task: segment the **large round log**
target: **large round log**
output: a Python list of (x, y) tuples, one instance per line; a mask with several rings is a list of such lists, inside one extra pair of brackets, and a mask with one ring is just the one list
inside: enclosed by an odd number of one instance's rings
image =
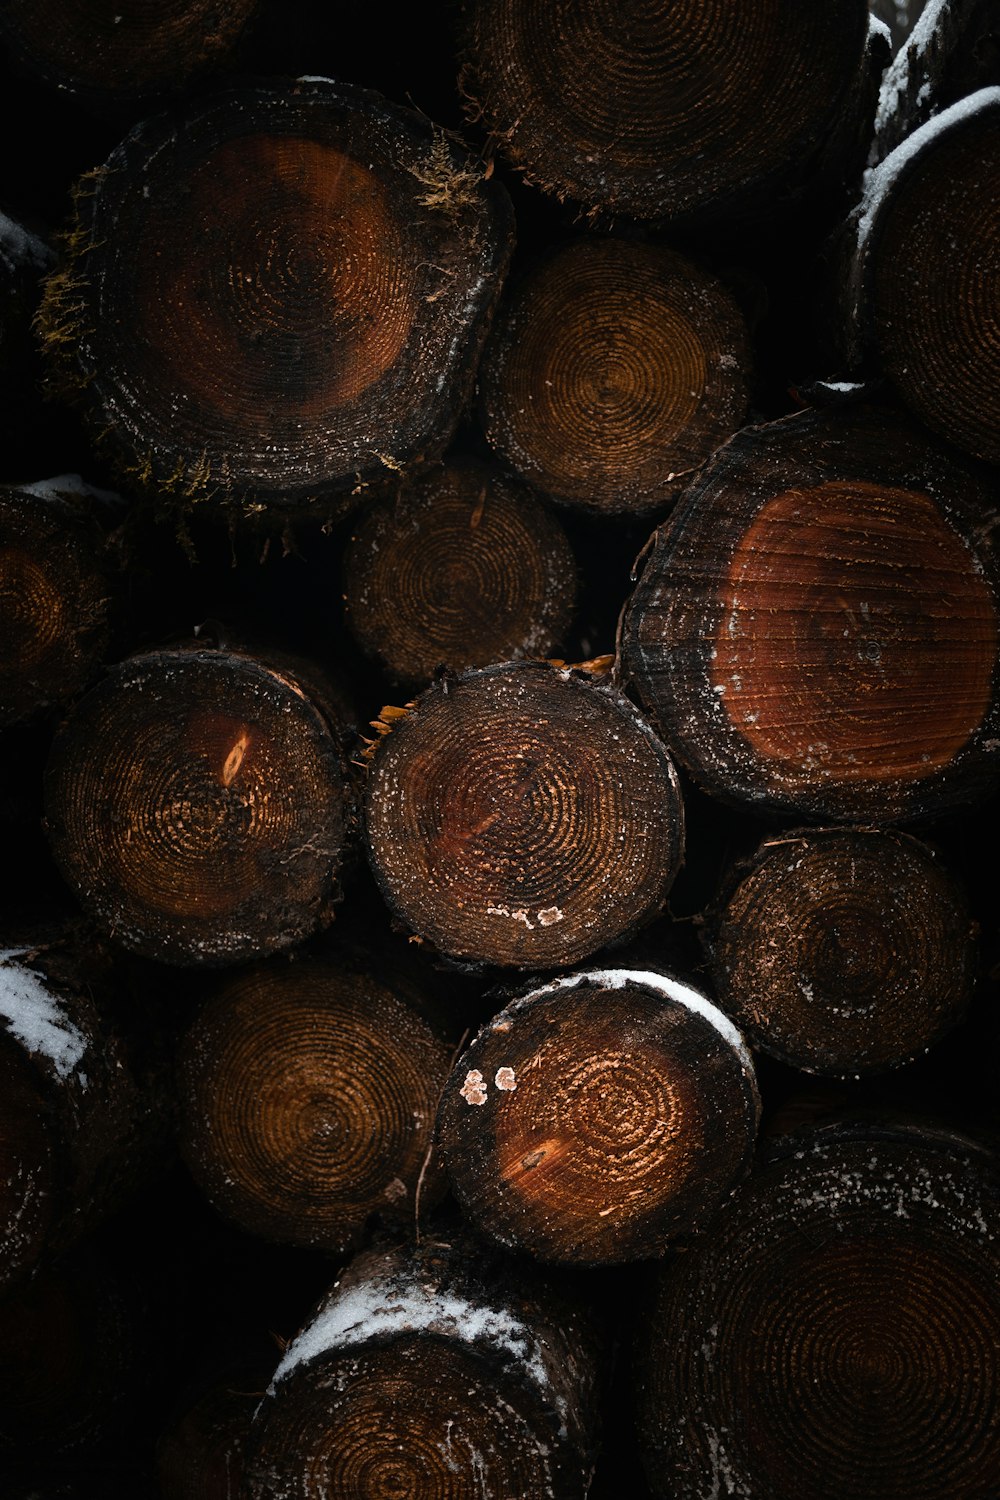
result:
[(984, 794), (994, 787), (1000, 739), (998, 668), (1000, 577), (994, 555), (981, 538), (992, 495), (986, 482), (901, 420), (874, 408), (807, 414), (741, 433), (717, 454), (649, 545), (621, 630), (622, 665), (671, 748), (708, 790), (722, 797), (826, 819), (885, 822), (934, 813)]
[(499, 1267), (468, 1262), (445, 1247), (425, 1246), (421, 1252), (363, 1256), (351, 1266), (286, 1351), (253, 1425), (246, 1483), (247, 1500), (321, 1500), (334, 1494), (372, 1500), (395, 1494), (418, 1500), (463, 1500), (470, 1495), (517, 1496), (521, 1500), (576, 1500), (588, 1490), (594, 1455), (596, 1373), (592, 1340), (578, 1315), (538, 1294), (514, 1294)]
[(755, 1045), (804, 1071), (843, 1077), (877, 1072), (903, 1063), (925, 1050), (961, 1018), (970, 998), (976, 970), (974, 927), (963, 890), (926, 845), (901, 834), (862, 829), (796, 831), (765, 840), (751, 861), (734, 869), (709, 924), (708, 944), (719, 1003)]
[(683, 846), (682, 804), (675, 771), (662, 746), (628, 699), (587, 672), (545, 663), (514, 663), (440, 682), (419, 697), (409, 712), (397, 711), (378, 726), (384, 732), (370, 762), (365, 808), (369, 854), (376, 878), (393, 914), (416, 934), (456, 959), (523, 968), (566, 966), (582, 958), (648, 920), (661, 908), (679, 865)]
[(135, 656), (114, 669), (79, 703), (55, 740), (46, 775), (46, 813), (50, 839), (60, 868), (87, 912), (123, 946), (167, 963), (224, 964), (274, 952), (295, 943), (331, 921), (344, 849), (348, 797), (346, 771), (335, 726), (284, 661), (279, 668), (242, 652), (176, 649)]
[(653, 1495), (661, 1500), (697, 1500), (711, 1494), (797, 1500), (806, 1493), (818, 1500), (950, 1500), (990, 1495), (1000, 1472), (1000, 1189), (995, 1156), (946, 1133), (913, 1126), (860, 1125), (794, 1133), (774, 1148), (771, 1161), (742, 1189), (701, 1243), (662, 1272), (656, 1304), (649, 1310), (639, 1406), (645, 1460)]
[(869, 17), (863, 0), (840, 0), (816, 9), (789, 0), (744, 6), (738, 13), (723, 0), (690, 0), (669, 6), (587, 0), (566, 8), (531, 0), (472, 0), (467, 9), (463, 86), (473, 118), (481, 119), (513, 165), (533, 183), (589, 207), (646, 218), (677, 217), (708, 210), (718, 215), (754, 202), (757, 211), (802, 179), (846, 107), (861, 64)]
[(454, 1191), (484, 1233), (508, 1248), (528, 1250), (543, 1261), (595, 1265), (651, 1258), (702, 1229), (749, 1168), (760, 1109), (751, 1057), (737, 1029), (719, 1009), (689, 985), (659, 973), (607, 968), (564, 977), (516, 999), (492, 1020), (458, 1061), (441, 1100), (437, 1132)]
[(433, 1201), (440, 1173), (427, 1170), (436, 1105), (448, 1074), (451, 1049), (405, 987), (340, 955), (289, 962), (279, 960), (240, 972), (209, 1001), (185, 1036), (180, 1058), (181, 1151), (198, 1184), (221, 1213), (248, 1231), (278, 1241), (339, 1252), (351, 1248), (371, 1217), (413, 1223), (418, 1185), (425, 1203)]
[(48, 283), (39, 324), (59, 384), (81, 400), (102, 451), (129, 485), (184, 503), (299, 506), (380, 478), (443, 452), (464, 405), (510, 248), (511, 219), (505, 194), (449, 135), (377, 95), (319, 79), (222, 93), (137, 126), (105, 164), (80, 185), (66, 263)]
[(550, 657), (561, 645), (572, 616), (576, 590), (576, 563), (562, 526), (527, 489), (495, 468), (479, 462), (453, 460), (421, 482), (370, 504), (358, 518), (343, 562), (347, 622), (360, 645), (400, 683), (424, 687), (441, 666), (454, 672), (524, 656)]

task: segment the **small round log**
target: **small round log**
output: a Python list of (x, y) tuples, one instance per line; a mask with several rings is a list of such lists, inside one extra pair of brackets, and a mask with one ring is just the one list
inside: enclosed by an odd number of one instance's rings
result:
[(910, 410), (930, 429), (968, 453), (992, 463), (1000, 463), (1000, 321), (996, 314), (1000, 289), (1000, 197), (994, 188), (1000, 174), (1000, 88), (993, 86), (960, 100), (909, 136), (870, 174), (864, 197), (854, 216), (849, 236), (845, 318), (850, 328), (848, 354), (883, 373)]
[(707, 790), (725, 798), (832, 820), (885, 822), (937, 813), (993, 790), (1000, 747), (998, 676), (1000, 577), (994, 555), (982, 542), (983, 521), (992, 503), (990, 486), (920, 433), (889, 413), (857, 407), (800, 416), (738, 434), (709, 464), (643, 554), (641, 577), (622, 619), (622, 665), (670, 746)]
[(22, 722), (50, 707), (71, 701), (95, 675), (110, 645), (109, 572), (104, 551), (104, 531), (88, 498), (95, 495), (72, 474), (32, 485), (0, 486), (0, 634), (5, 646), (0, 661), (0, 725)]
[(359, 643), (397, 682), (424, 687), (440, 666), (456, 672), (520, 656), (551, 657), (561, 645), (572, 617), (576, 590), (576, 562), (562, 526), (527, 489), (486, 464), (454, 460), (418, 484), (371, 503), (360, 515), (343, 561), (347, 622)]
[(137, 126), (102, 168), (80, 183), (66, 261), (47, 286), (38, 324), (57, 384), (80, 400), (102, 452), (129, 486), (178, 502), (294, 510), (441, 455), (470, 393), (473, 374), (510, 251), (511, 219), (507, 196), (448, 134), (372, 93), (318, 79), (219, 93)]
[(805, 1493), (819, 1500), (942, 1500), (989, 1495), (1000, 1472), (1000, 1183), (995, 1156), (948, 1134), (914, 1126), (862, 1124), (795, 1133), (774, 1148), (772, 1159), (738, 1194), (702, 1242), (663, 1271), (657, 1300), (648, 1317), (639, 1404), (641, 1435), (651, 1489), (656, 1500), (695, 1500), (710, 1494), (797, 1500)]
[(701, 1230), (749, 1168), (760, 1111), (752, 1059), (736, 1027), (704, 996), (678, 980), (651, 972), (602, 969), (561, 978), (512, 1002), (480, 1033), (453, 1070), (439, 1110), (438, 1137), (454, 1191), (483, 1232), (506, 1247), (527, 1250), (543, 1261), (598, 1265), (658, 1256), (671, 1244)]
[(516, 1496), (521, 1500), (574, 1500), (586, 1493), (593, 1467), (596, 1369), (591, 1339), (578, 1315), (538, 1294), (512, 1294), (499, 1267), (461, 1261), (455, 1251), (429, 1246), (418, 1252), (365, 1256), (354, 1262), (286, 1352), (255, 1420), (247, 1466), (247, 1500), (320, 1500), (333, 1495), (367, 1497), (406, 1496), (416, 1500), (460, 1500), (471, 1495)]
[(197, 1182), (217, 1210), (248, 1231), (276, 1241), (340, 1252), (350, 1248), (373, 1215), (412, 1223), (418, 1183), (426, 1204), (438, 1196), (438, 1172), (425, 1173), (436, 1106), (448, 1073), (451, 1049), (405, 990), (331, 957), (287, 963), (280, 960), (241, 972), (213, 997), (186, 1035), (180, 1055), (181, 1150)]
[(177, 649), (137, 656), (116, 667), (79, 703), (55, 740), (46, 775), (46, 814), (50, 839), (59, 866), (86, 911), (121, 945), (146, 956), (177, 964), (224, 964), (264, 955), (294, 944), (331, 921), (345, 838), (347, 775), (334, 729), (291, 671), (236, 652)]
[(754, 1045), (803, 1071), (842, 1077), (877, 1072), (904, 1063), (926, 1049), (959, 1020), (971, 996), (976, 967), (974, 928), (963, 891), (926, 845), (904, 835), (864, 829), (799, 831), (764, 841), (750, 864), (735, 871), (710, 923), (711, 964), (719, 1002)]
[(743, 318), (732, 296), (717, 278), (671, 250), (653, 245), (611, 240), (581, 240), (549, 256), (520, 286), (497, 323), (479, 372), (480, 400), (485, 435), (500, 456), (523, 477), (558, 500), (599, 515), (666, 509), (687, 476), (742, 424), (748, 403), (749, 341)]
[(605, 0), (582, 0), (568, 8), (527, 0), (473, 0), (467, 7), (463, 84), (472, 118), (481, 119), (512, 164), (533, 183), (591, 208), (643, 218), (678, 217), (701, 211), (719, 215), (755, 202), (758, 210), (800, 179), (839, 118), (860, 67), (867, 34), (868, 7), (860, 0), (839, 0), (821, 7), (805, 7), (790, 0), (743, 6), (738, 15), (729, 5), (696, 0), (670, 6), (630, 4), (626, 10)]
[(681, 860), (684, 818), (676, 774), (665, 751), (634, 707), (616, 690), (593, 679), (589, 672), (542, 663), (505, 664), (434, 685), (407, 712), (396, 710), (377, 725), (384, 732), (370, 762), (365, 809), (369, 854), (376, 879), (395, 917), (446, 955), (467, 961), (525, 968), (570, 965), (642, 924), (661, 908)]
[(226, 65), (260, 6), (260, 0), (163, 0), (156, 4), (122, 4), (114, 0), (4, 0), (0, 8), (0, 36), (16, 58), (48, 84), (98, 106), (120, 105), (179, 91), (201, 75)]

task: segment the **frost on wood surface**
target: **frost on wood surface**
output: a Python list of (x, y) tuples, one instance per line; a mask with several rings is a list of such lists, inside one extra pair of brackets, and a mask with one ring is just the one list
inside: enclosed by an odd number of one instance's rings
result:
[(30, 950), (0, 949), (0, 1020), (28, 1051), (42, 1056), (50, 1063), (60, 1078), (67, 1078), (83, 1059), (87, 1048), (87, 1039), (70, 1018), (65, 1004), (54, 995), (43, 978), (22, 961), (30, 957)]

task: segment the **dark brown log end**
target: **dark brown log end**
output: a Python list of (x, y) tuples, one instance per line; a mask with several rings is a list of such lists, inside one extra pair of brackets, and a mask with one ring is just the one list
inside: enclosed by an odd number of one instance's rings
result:
[(712, 923), (711, 964), (720, 1003), (754, 1045), (805, 1071), (841, 1077), (876, 1072), (904, 1063), (929, 1047), (961, 1017), (970, 997), (975, 974), (974, 928), (963, 892), (927, 846), (902, 834), (853, 829), (800, 831), (764, 841), (748, 868), (737, 871)]
[[(342, 1252), (351, 1246), (372, 1216), (413, 1223), (416, 1193), (429, 1152), (435, 1111), (448, 1072), (451, 1050), (403, 995), (326, 959), (251, 968), (226, 985), (204, 1010), (186, 1037), (180, 1059), (181, 1151), (200, 1186), (218, 1211), (250, 1232), (282, 1242)], [(433, 1172), (420, 1184), (424, 1203), (433, 1202), (439, 1174)]]
[(577, 1500), (588, 1489), (593, 1453), (594, 1360), (571, 1315), (556, 1321), (469, 1271), (464, 1275), (425, 1256), (407, 1266), (397, 1257), (370, 1257), (354, 1266), (287, 1351), (255, 1421), (247, 1470), (248, 1500), (321, 1500), (327, 1496), (406, 1496), (418, 1500), (479, 1495), (536, 1500)]
[(132, 486), (187, 502), (299, 505), (385, 476), (444, 451), (466, 398), (510, 249), (510, 213), (503, 191), (450, 135), (375, 94), (323, 81), (305, 81), (283, 88), (247, 88), (202, 100), (137, 127), (77, 193), (78, 222), (68, 239), (66, 264), (49, 283), (39, 322), (65, 388), (76, 388), (105, 452)]
[(562, 501), (599, 514), (665, 510), (679, 489), (678, 478), (699, 466), (743, 421), (748, 402), (749, 342), (740, 309), (720, 281), (674, 251), (651, 245), (606, 240), (578, 242), (551, 255), (519, 288), (499, 320), (480, 369), (480, 399), (486, 436), (499, 455), (532, 484)]
[(50, 706), (69, 702), (93, 677), (109, 645), (108, 584), (101, 529), (71, 492), (63, 493), (57, 480), (34, 486), (0, 488), (0, 638), (5, 643), (0, 662), (0, 725), (22, 721)]
[(990, 490), (916, 432), (887, 414), (853, 408), (803, 416), (740, 434), (716, 456), (647, 551), (642, 575), (623, 619), (621, 650), (626, 672), (659, 722), (666, 741), (709, 790), (729, 799), (755, 801), (809, 816), (883, 822), (935, 812), (978, 796), (992, 786), (1000, 741), (1000, 703), (996, 690), (1000, 583), (994, 558), (980, 540)]
[(653, 1257), (702, 1228), (750, 1166), (759, 1112), (753, 1064), (736, 1027), (710, 1002), (687, 985), (656, 973), (607, 969), (562, 978), (512, 1003), (490, 1023), (458, 1062), (442, 1099), (437, 1132), (455, 1193), (485, 1233), (505, 1246), (528, 1250), (543, 1261), (595, 1265)]
[(344, 559), (344, 581), (348, 624), (361, 645), (401, 684), (425, 686), (440, 666), (457, 672), (520, 656), (549, 657), (559, 649), (572, 618), (576, 589), (576, 564), (563, 528), (527, 489), (487, 465), (453, 461), (414, 487), (373, 503), (360, 516)]
[(247, 1436), (267, 1378), (248, 1362), (247, 1366), (234, 1365), (227, 1376), (198, 1393), (171, 1422), (157, 1443), (156, 1466), (160, 1500), (238, 1500), (241, 1494)]
[(176, 91), (201, 74), (224, 65), (232, 55), (246, 27), (259, 8), (260, 0), (173, 0), (157, 5), (120, 5), (117, 0), (39, 0), (5, 0), (0, 10), (0, 35), (18, 58), (53, 86), (95, 102), (108, 103), (153, 97)]
[(660, 1500), (699, 1500), (708, 1495), (797, 1500), (805, 1493), (820, 1500), (908, 1500), (990, 1495), (1000, 1472), (1000, 1299), (1000, 1215), (995, 1162), (925, 1130), (860, 1128), (845, 1138), (834, 1130), (799, 1134), (741, 1190), (702, 1243), (665, 1271), (649, 1327), (640, 1401), (643, 1448), (653, 1494)]
[(867, 33), (867, 6), (858, 0), (843, 0), (816, 9), (790, 1), (744, 8), (738, 16), (727, 4), (704, 0), (669, 7), (630, 5), (627, 12), (598, 0), (562, 8), (526, 0), (474, 1), (468, 6), (464, 86), (471, 98), (470, 113), (483, 121), (516, 168), (544, 188), (593, 208), (645, 218), (674, 217), (771, 193), (825, 140), (860, 65)]
[(676, 775), (666, 753), (632, 705), (614, 689), (591, 680), (586, 673), (541, 662), (500, 666), (434, 685), (384, 735), (371, 761), (366, 798), (367, 831), (372, 868), (390, 908), (402, 923), (450, 956), (475, 962), (527, 968), (563, 966), (575, 962), (641, 924), (661, 908), (681, 860), (684, 819)]
[(331, 921), (344, 845), (346, 786), (344, 765), (329, 724), (293, 676), (253, 658), (229, 652), (175, 650), (139, 655), (116, 668), (80, 702), (56, 739), (46, 774), (46, 813), (52, 846), (61, 869), (86, 910), (122, 946), (166, 962), (224, 964), (274, 952), (302, 939)]
[(955, 105), (907, 140), (873, 172), (862, 212), (861, 230), (866, 288), (865, 326), (875, 359), (908, 406), (934, 431), (976, 457), (1000, 464), (1000, 88), (993, 87)]

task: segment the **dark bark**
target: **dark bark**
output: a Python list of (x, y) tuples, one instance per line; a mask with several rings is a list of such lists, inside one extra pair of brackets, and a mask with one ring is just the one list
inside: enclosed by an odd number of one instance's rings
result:
[(457, 1063), (442, 1099), (437, 1133), (455, 1193), (485, 1234), (506, 1247), (527, 1250), (543, 1261), (599, 1265), (654, 1257), (703, 1228), (749, 1168), (760, 1109), (751, 1057), (734, 1025), (704, 996), (668, 976), (629, 970), (600, 969), (559, 979), (512, 1002), (491, 1021)]
[(488, 343), (478, 378), (484, 433), (500, 457), (537, 488), (561, 502), (598, 515), (665, 511), (691, 472), (740, 426), (746, 414), (751, 357), (747, 330), (737, 304), (719, 279), (665, 247), (612, 240), (579, 240), (553, 254), (528, 276), (509, 300)]
[(959, 1020), (969, 1002), (976, 971), (975, 931), (964, 892), (927, 845), (905, 835), (862, 829), (796, 831), (766, 839), (751, 861), (733, 870), (709, 922), (708, 943), (719, 1002), (755, 1045), (804, 1071), (840, 1077), (881, 1071), (902, 1064), (928, 1048)]
[(383, 710), (382, 737), (371, 759), (366, 797), (367, 838), (373, 871), (393, 914), (416, 934), (456, 959), (521, 968), (566, 966), (621, 937), (660, 911), (679, 865), (683, 846), (683, 813), (676, 773), (662, 746), (628, 700), (584, 671), (542, 663), (508, 664), (439, 683), (418, 698), (409, 712)]
[(183, 505), (303, 508), (442, 454), (468, 397), (476, 363), (510, 251), (511, 217), (505, 193), (449, 134), (373, 93), (320, 80), (222, 93), (137, 126), (104, 165), (80, 184), (63, 267), (48, 283), (39, 325), (58, 383), (81, 400), (100, 450), (130, 486)]
[(572, 615), (576, 590), (576, 564), (562, 525), (525, 488), (485, 463), (453, 461), (418, 484), (371, 503), (358, 518), (343, 562), (347, 623), (364, 650), (382, 664), (390, 677), (409, 686), (425, 686), (440, 666), (454, 672), (524, 656), (550, 657), (562, 646)]
[[(928, 0), (918, 19), (910, 18), (910, 33), (885, 76), (877, 117), (871, 164), (882, 160), (911, 133), (960, 99), (984, 87), (1000, 83), (1000, 20), (994, 0)], [(911, 12), (919, 8), (914, 2), (909, 8)]]
[(992, 522), (990, 486), (893, 414), (870, 408), (805, 414), (741, 434), (716, 455), (645, 550), (640, 580), (622, 618), (622, 668), (659, 724), (665, 741), (708, 790), (722, 797), (818, 818), (885, 823), (935, 813), (984, 795), (995, 785), (1000, 722), (998, 667), (1000, 584), (995, 556), (982, 539)]

